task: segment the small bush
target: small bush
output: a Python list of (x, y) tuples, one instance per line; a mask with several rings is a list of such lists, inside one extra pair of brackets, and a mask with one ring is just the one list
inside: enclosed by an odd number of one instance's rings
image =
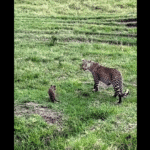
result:
[(57, 42), (57, 38), (54, 36), (52, 36), (50, 42), (49, 46), (55, 46), (53, 45)]

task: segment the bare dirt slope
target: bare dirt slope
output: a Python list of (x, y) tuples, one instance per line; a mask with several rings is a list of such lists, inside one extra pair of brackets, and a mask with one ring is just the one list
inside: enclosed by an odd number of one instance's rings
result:
[(16, 105), (15, 103), (14, 110), (14, 115), (19, 116), (30, 116), (32, 114), (37, 114), (41, 116), (43, 117), (41, 118), (45, 118), (44, 119), (48, 124), (52, 124), (56, 123), (56, 124), (60, 125), (60, 124), (62, 121), (62, 114), (59, 113), (53, 110), (48, 108), (36, 103), (30, 102), (28, 103), (27, 103), (20, 105)]

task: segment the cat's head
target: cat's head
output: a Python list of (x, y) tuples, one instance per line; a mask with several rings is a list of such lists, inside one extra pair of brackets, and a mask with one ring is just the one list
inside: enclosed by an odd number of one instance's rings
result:
[(50, 89), (56, 90), (56, 86), (55, 85), (51, 85)]
[(83, 63), (82, 64), (81, 69), (85, 70), (84, 71), (89, 69), (91, 65), (92, 62), (87, 60), (82, 60)]

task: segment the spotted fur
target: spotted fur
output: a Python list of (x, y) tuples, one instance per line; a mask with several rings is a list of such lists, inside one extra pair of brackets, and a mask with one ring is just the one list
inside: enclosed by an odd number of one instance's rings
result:
[(117, 70), (112, 68), (108, 68), (100, 65), (97, 63), (91, 61), (83, 60), (83, 63), (81, 68), (85, 71), (85, 70), (89, 70), (92, 74), (94, 79), (95, 84), (94, 85), (94, 89), (93, 89), (95, 92), (98, 91), (98, 87), (99, 81), (100, 81), (106, 84), (107, 85), (108, 85), (112, 84), (114, 88), (115, 92), (114, 97), (118, 96), (119, 98), (119, 102), (117, 103), (121, 103), (121, 98), (127, 96), (129, 93), (128, 89), (125, 93), (122, 93), (122, 78), (121, 73)]
[(48, 91), (49, 96), (52, 102), (57, 101), (55, 97), (55, 92), (56, 88), (55, 84), (53, 87), (52, 84)]

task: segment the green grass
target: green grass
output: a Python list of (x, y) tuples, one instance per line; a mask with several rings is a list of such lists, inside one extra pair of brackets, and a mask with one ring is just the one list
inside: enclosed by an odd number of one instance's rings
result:
[[(15, 0), (14, 45), (15, 50), (14, 55), (14, 96), (15, 104), (24, 104), (28, 102), (34, 102), (45, 106), (58, 112), (62, 112), (62, 128), (60, 132), (59, 125), (54, 124), (52, 125), (47, 124), (42, 117), (36, 114), (29, 116), (15, 116), (14, 121), (14, 147), (16, 150), (21, 149), (36, 149), (42, 150), (59, 149), (90, 150), (101, 149), (99, 150), (129, 149), (133, 150), (137, 149), (137, 132), (136, 128), (137, 124), (137, 106), (136, 108), (137, 98), (136, 82), (137, 74), (137, 48), (136, 43), (137, 31), (136, 27), (132, 28), (127, 25), (130, 23), (135, 24), (136, 20), (136, 1), (116, 0), (100, 0), (88, 1), (79, 0), (75, 1), (59, 0), (55, 1), (25, 0)], [(104, 88), (100, 87), (97, 93), (91, 92), (94, 84), (92, 74), (84, 71), (80, 69), (82, 59), (92, 60), (101, 64), (107, 67), (116, 68), (122, 73), (123, 79), (123, 92), (128, 88), (130, 92), (128, 97), (123, 99), (123, 101), (119, 106), (115, 103), (119, 100), (113, 97), (114, 91), (112, 87)], [(47, 92), (51, 85), (56, 85), (57, 99), (61, 102), (55, 103), (51, 103)]]

